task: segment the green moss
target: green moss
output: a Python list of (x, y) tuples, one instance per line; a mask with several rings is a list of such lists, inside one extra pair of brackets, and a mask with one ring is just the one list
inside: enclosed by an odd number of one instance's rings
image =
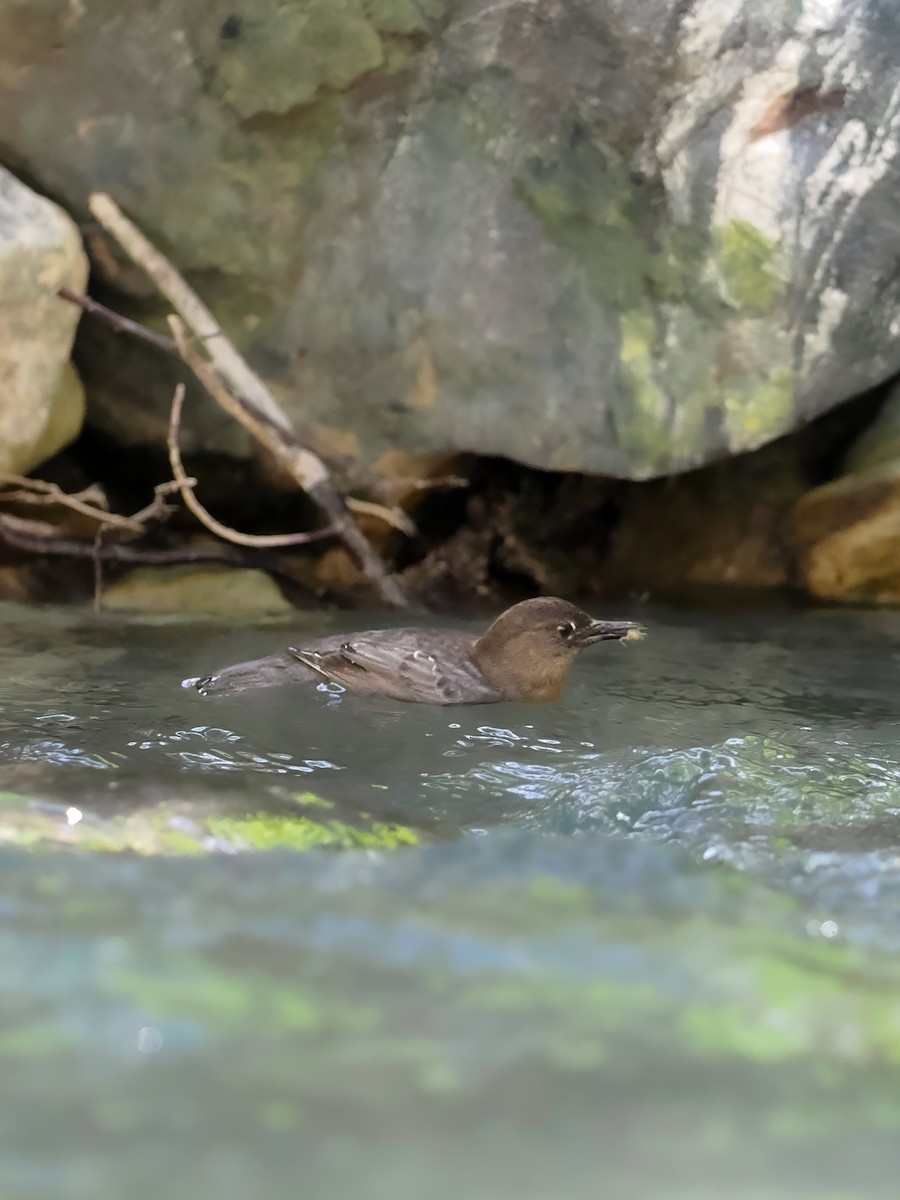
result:
[[(673, 223), (650, 186), (634, 180), (628, 162), (605, 151), (596, 141), (595, 134), (571, 120), (561, 127), (553, 141), (535, 150), (516, 179), (520, 194), (556, 242), (578, 252), (579, 260), (589, 271), (604, 295), (625, 309), (638, 306), (649, 297), (658, 304), (688, 304), (709, 319), (720, 325), (735, 307), (754, 313), (770, 313), (782, 290), (774, 245), (752, 224), (737, 219), (716, 231), (711, 244), (707, 230)], [(485, 95), (481, 104), (491, 122), (503, 117)], [(705, 276), (710, 257), (717, 268), (718, 287)]]
[[(659, 346), (658, 324), (650, 308), (640, 308), (623, 313), (620, 319), (620, 356), (623, 380), (631, 392), (631, 402), (617, 422), (619, 438), (647, 475), (665, 469), (676, 450), (679, 457), (689, 459), (700, 438), (707, 411), (717, 406), (717, 397), (713, 394), (710, 364), (715, 334), (687, 308), (673, 315), (669, 327), (676, 345), (663, 351)], [(660, 381), (660, 361), (665, 360), (665, 388)], [(672, 396), (690, 397), (677, 405), (673, 404)]]
[(329, 811), (334, 809), (333, 802), (317, 795), (311, 792), (307, 792), (298, 793), (294, 798), (295, 802), (305, 808), (311, 808)]
[(652, 231), (656, 224), (650, 196), (639, 193), (632, 184), (628, 161), (601, 146), (594, 131), (589, 131), (579, 119), (570, 116), (553, 139), (533, 151), (516, 175), (516, 187), (521, 197), (544, 226), (552, 239), (574, 256), (588, 276), (595, 293), (620, 309), (639, 307), (645, 295), (652, 254)]
[[(265, 283), (271, 279), (289, 291), (294, 270), (299, 270), (301, 239), (308, 213), (298, 196), (320, 166), (324, 156), (340, 149), (344, 135), (338, 98), (328, 94), (307, 107), (275, 115), (266, 113), (254, 119), (253, 137), (229, 130), (204, 179), (204, 204), (196, 204), (197, 180), (193, 173), (181, 171), (167, 176), (165, 189), (148, 195), (145, 201), (145, 228), (178, 255), (182, 268), (214, 265), (220, 274), (215, 278), (216, 314), (240, 341), (256, 333), (256, 326), (244, 324), (248, 315), (265, 321), (272, 311), (272, 301), (259, 285), (249, 290), (244, 277)], [(197, 118), (213, 129), (216, 112), (200, 112)], [(283, 303), (286, 296), (275, 293), (275, 303)], [(215, 110), (216, 102), (209, 100), (204, 102)]]
[(215, 837), (237, 846), (257, 850), (283, 848), (302, 851), (321, 846), (349, 849), (392, 849), (405, 845), (412, 845), (418, 843), (418, 836), (406, 827), (374, 821), (365, 828), (356, 828), (336, 820), (316, 821), (303, 817), (286, 817), (267, 814), (258, 814), (252, 817), (240, 818), (213, 817), (206, 822), (208, 832)]
[(649, 259), (647, 277), (648, 296), (655, 302), (662, 305), (687, 305), (711, 323), (720, 323), (722, 316), (722, 302), (714, 287), (703, 278), (703, 269), (709, 256), (709, 237), (706, 231), (691, 226), (674, 224), (668, 218), (662, 222), (657, 234), (656, 246)]
[(620, 431), (620, 440), (652, 467), (664, 458), (665, 447), (661, 444), (666, 437), (663, 421), (668, 406), (666, 397), (657, 381), (655, 370), (655, 351), (658, 334), (656, 323), (652, 315), (645, 311), (634, 310), (622, 314), (620, 321), (621, 332), (620, 355), (624, 379), (630, 388), (632, 401), (626, 424)]
[(384, 38), (424, 36), (447, 7), (441, 0), (299, 0), (289, 5), (276, 0), (237, 0), (234, 11), (236, 36), (218, 46), (213, 69), (214, 91), (245, 119), (262, 114), (283, 114), (314, 101), (324, 90), (344, 90), (372, 71), (401, 66), (414, 52), (414, 45), (399, 45)]
[(539, 876), (529, 887), (530, 896), (539, 902), (544, 912), (551, 912), (558, 917), (568, 914), (581, 915), (590, 910), (591, 895), (583, 886), (572, 884), (553, 875)]
[(730, 380), (721, 393), (720, 404), (724, 411), (731, 449), (736, 452), (758, 445), (762, 439), (784, 431), (790, 427), (794, 412), (794, 375), (789, 369), (776, 369), (769, 378), (760, 380), (745, 376)]
[(63, 1030), (51, 1028), (45, 1025), (36, 1024), (30, 1027), (23, 1028), (19, 1026), (12, 1029), (0, 1029), (0, 1058), (8, 1063), (11, 1059), (21, 1059), (30, 1060), (51, 1057), (57, 1055), (66, 1048), (68, 1041)]
[(722, 284), (723, 298), (732, 306), (751, 313), (764, 314), (770, 313), (780, 296), (782, 285), (776, 270), (774, 245), (757, 229), (747, 221), (735, 220), (715, 232), (715, 258)]
[[(634, 175), (627, 155), (619, 156), (602, 145), (602, 133), (571, 116), (550, 139), (526, 159), (515, 180), (520, 194), (551, 237), (584, 272), (593, 295), (620, 320), (623, 394), (615, 418), (617, 440), (627, 452), (634, 475), (651, 475), (677, 464), (690, 466), (709, 437), (706, 424), (710, 414), (721, 414), (733, 452), (749, 449), (789, 428), (793, 415), (794, 381), (782, 346), (768, 344), (773, 329), (759, 318), (770, 316), (781, 301), (783, 286), (776, 247), (750, 222), (736, 220), (713, 232), (672, 222), (652, 184)], [(503, 116), (492, 109), (488, 120)]]
[(311, 101), (322, 86), (337, 90), (348, 86), (358, 77), (381, 66), (383, 59), (382, 43), (358, 0), (306, 0), (302, 3), (286, 4), (270, 0), (239, 5), (236, 15), (240, 19), (239, 36), (221, 49), (215, 69), (214, 88), (217, 94), (244, 118), (260, 113), (282, 113)]
[(428, 32), (435, 22), (448, 12), (451, 6), (446, 0), (362, 0), (364, 10), (371, 23), (381, 32), (405, 35)]
[(353, 849), (389, 849), (418, 844), (419, 834), (403, 825), (373, 820), (365, 814), (358, 814), (358, 825), (324, 816), (334, 805), (310, 792), (297, 795), (298, 812), (292, 815), (261, 813), (237, 816), (199, 810), (196, 805), (171, 803), (106, 820), (87, 814), (71, 826), (62, 806), (37, 805), (14, 793), (0, 793), (0, 802), (5, 805), (0, 822), (0, 844), (29, 848), (62, 844), (103, 853), (129, 852), (144, 855), (198, 855), (224, 846), (240, 850), (286, 849), (303, 851), (318, 847)]
[(119, 827), (123, 842), (123, 846), (116, 846), (114, 836), (106, 840), (112, 844), (89, 844), (88, 848), (100, 850), (128, 849), (139, 854), (196, 855), (203, 852), (202, 831), (199, 827), (181, 827), (176, 823), (174, 814), (164, 808), (158, 812), (140, 813), (123, 819)]
[(23, 848), (30, 848), (39, 844), (46, 839), (41, 830), (1, 821), (0, 826), (0, 845), (11, 845)]
[(658, 423), (664, 403), (664, 397), (656, 381), (654, 371), (654, 354), (657, 337), (656, 323), (649, 313), (636, 310), (624, 313), (620, 321), (621, 338), (620, 351), (621, 361), (632, 387), (638, 418), (642, 415), (648, 416), (654, 424)]
[(883, 1004), (880, 998), (851, 993), (841, 973), (841, 960), (832, 947), (828, 956), (817, 962), (814, 956), (806, 956), (808, 961), (791, 962), (775, 953), (745, 954), (740, 968), (747, 981), (747, 1003), (736, 1000), (711, 1006), (697, 1005), (687, 1008), (681, 1026), (690, 1043), (704, 1054), (719, 1055), (725, 1053), (762, 1062), (775, 1062), (811, 1053), (828, 1037), (827, 1031), (843, 1027), (868, 1028), (871, 1048), (880, 1043), (879, 1053), (893, 1060), (897, 1053), (896, 1028), (892, 1028), (891, 1003)]

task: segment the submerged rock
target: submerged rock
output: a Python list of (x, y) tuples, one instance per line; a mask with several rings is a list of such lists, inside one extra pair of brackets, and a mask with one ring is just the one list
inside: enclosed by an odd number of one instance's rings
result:
[(332, 803), (308, 792), (295, 796), (296, 812), (233, 812), (208, 800), (171, 800), (108, 817), (73, 804), (67, 805), (42, 801), (9, 792), (0, 792), (0, 844), (31, 848), (70, 846), (110, 853), (128, 852), (151, 855), (187, 855), (281, 849), (304, 851), (320, 847), (339, 849), (393, 849), (418, 843), (421, 835), (407, 826), (372, 819), (366, 814), (358, 812), (350, 822), (345, 814), (336, 814)]
[(24, 473), (49, 458), (78, 435), (84, 414), (84, 396), (78, 377), (68, 361), (79, 313), (55, 295), (61, 286), (83, 291), (87, 276), (87, 263), (76, 226), (60, 208), (30, 190), (0, 165), (0, 470)]
[(101, 599), (102, 606), (107, 609), (148, 614), (176, 614), (180, 616), (206, 616), (236, 619), (273, 614), (287, 615), (295, 611), (271, 578), (261, 570), (206, 566), (202, 567), (137, 568), (122, 579), (104, 588)]
[[(7, 153), (80, 212), (90, 190), (106, 187), (196, 280), (230, 330), (251, 350), (301, 427), (349, 430), (360, 457), (373, 458), (386, 448), (495, 452), (538, 465), (640, 478), (677, 471), (760, 445), (900, 369), (894, 314), (900, 294), (894, 188), (900, 146), (895, 64), (883, 49), (900, 39), (900, 11), (889, 5), (733, 0), (566, 3), (547, 6), (430, 0), (338, 4), (265, 0), (122, 4), (101, 0), (89, 5), (7, 8), (0, 17), (0, 91)], [(135, 408), (98, 404), (93, 419), (118, 438), (162, 440), (171, 388), (149, 385), (139, 365), (122, 373)], [(193, 405), (184, 437), (223, 448), (229, 436), (220, 413)], [(97, 260), (116, 287), (134, 288), (106, 253)]]

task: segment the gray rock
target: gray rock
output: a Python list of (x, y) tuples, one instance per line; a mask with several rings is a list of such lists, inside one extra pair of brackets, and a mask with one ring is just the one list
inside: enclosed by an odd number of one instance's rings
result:
[(55, 296), (60, 285), (83, 291), (88, 269), (78, 230), (65, 212), (18, 181), (14, 176), (0, 166), (0, 470), (25, 473), (62, 448), (79, 433), (84, 412), (84, 397), (80, 382), (68, 361), (79, 311)]
[[(301, 428), (349, 430), (368, 459), (390, 446), (412, 451), (458, 448), (509, 455), (535, 464), (640, 478), (677, 471), (761, 445), (900, 370), (900, 231), (894, 196), (900, 146), (900, 10), (892, 0), (380, 0), (175, 0), (95, 1), (0, 8), (0, 102), (8, 154), (78, 211), (92, 189), (108, 189), (186, 270), (274, 384)], [(161, 438), (171, 390), (146, 386), (138, 369), (127, 390), (141, 411), (139, 438)], [(185, 439), (221, 446), (226, 435), (213, 409), (192, 406)], [(103, 402), (92, 417), (119, 437), (129, 434), (127, 410)]]

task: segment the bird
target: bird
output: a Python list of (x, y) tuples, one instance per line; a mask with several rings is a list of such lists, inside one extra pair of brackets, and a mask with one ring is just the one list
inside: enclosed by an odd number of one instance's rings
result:
[(627, 642), (643, 638), (644, 630), (637, 622), (596, 620), (570, 602), (556, 597), (541, 597), (518, 602), (498, 616), (480, 636), (454, 629), (413, 627), (373, 630), (351, 635), (334, 635), (314, 639), (266, 658), (233, 665), (202, 678), (185, 680), (183, 686), (194, 687), (202, 696), (231, 695), (247, 690), (300, 681), (324, 683), (357, 693), (413, 703), (449, 706), (503, 702), (548, 702), (558, 700), (571, 665), (585, 647), (604, 641)]

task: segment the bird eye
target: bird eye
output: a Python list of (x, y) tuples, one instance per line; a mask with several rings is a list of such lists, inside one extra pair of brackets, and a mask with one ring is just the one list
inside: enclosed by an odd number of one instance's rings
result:
[(568, 622), (558, 626), (557, 629), (558, 634), (564, 639), (569, 639), (576, 633), (576, 625), (572, 622)]

